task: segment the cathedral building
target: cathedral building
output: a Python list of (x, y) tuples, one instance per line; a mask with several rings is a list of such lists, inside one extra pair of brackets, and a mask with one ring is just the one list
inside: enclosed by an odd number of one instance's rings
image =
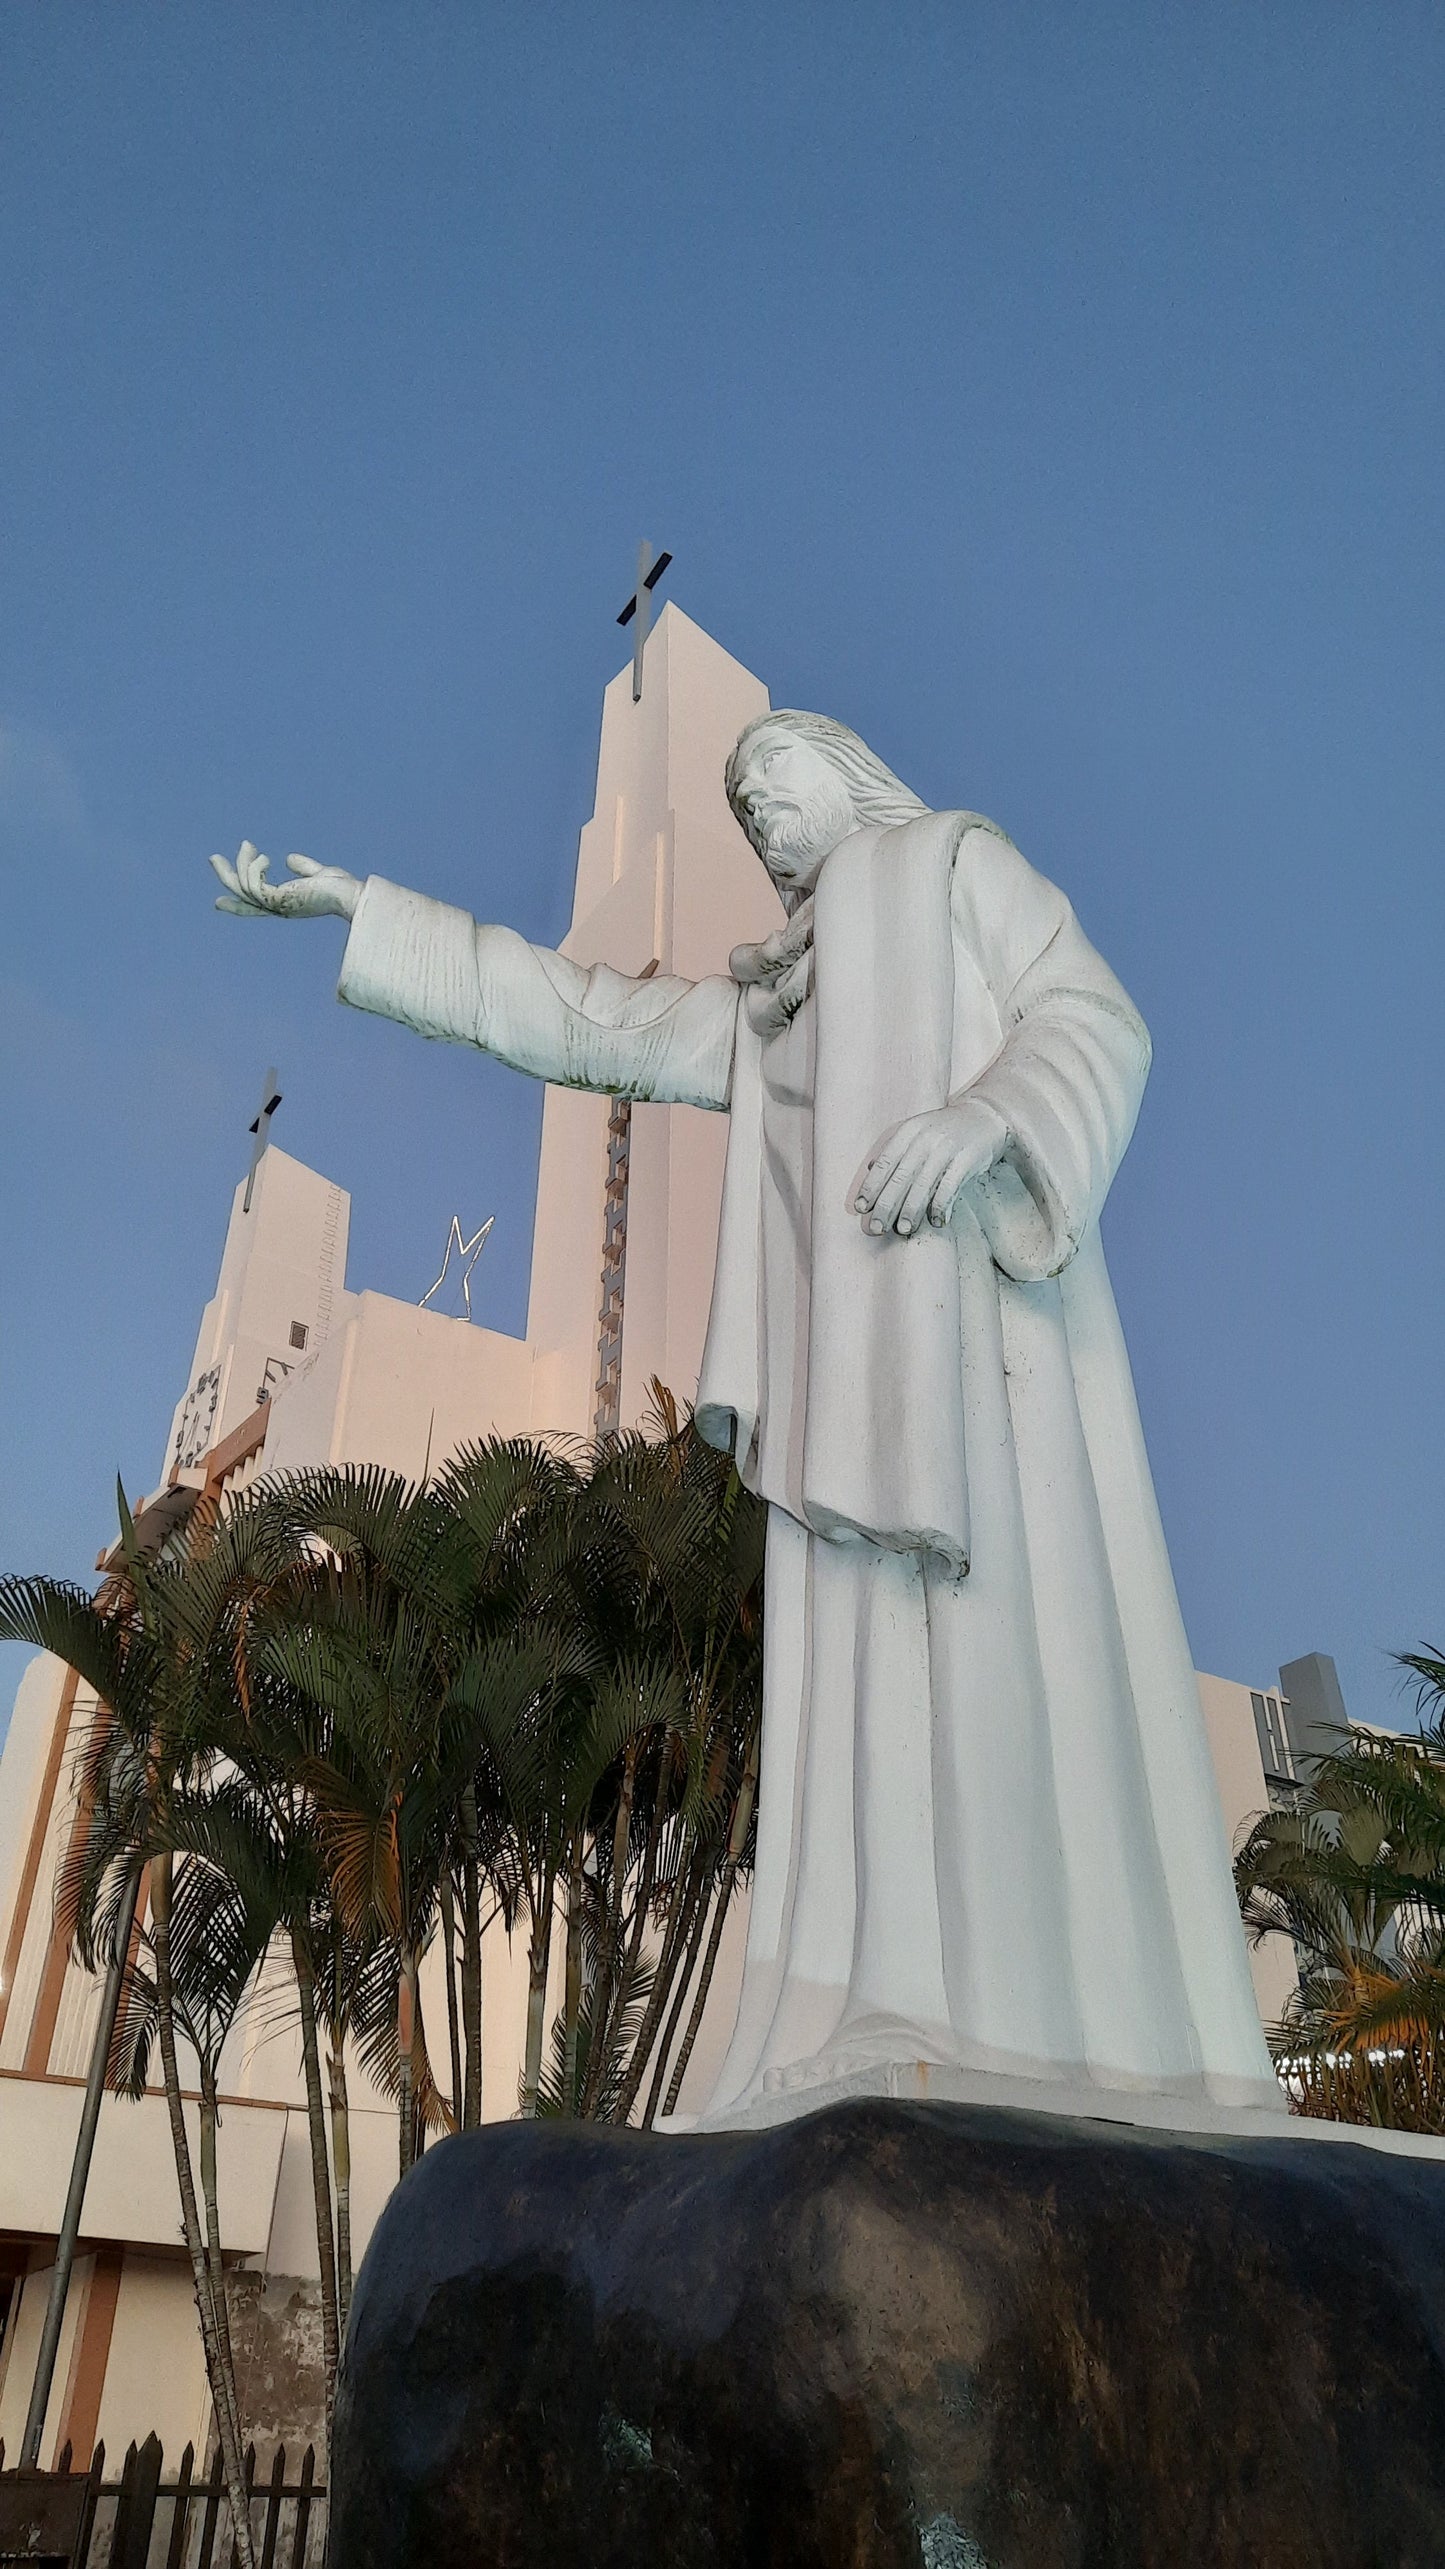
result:
[[(654, 1377), (687, 1400), (696, 1388), (712, 1277), (727, 1123), (722, 1116), (548, 1088), (544, 1109), (527, 1332), (520, 1339), (347, 1283), (348, 1194), (268, 1142), (264, 1109), (253, 1168), (235, 1191), (216, 1291), (205, 1312), (140, 1530), (159, 1532), (206, 1495), (222, 1501), (257, 1475), (314, 1465), (377, 1464), (414, 1479), (487, 1434), (558, 1432), (579, 1438), (644, 1419)], [(768, 705), (767, 689), (672, 605), (651, 634), (640, 701), (625, 671), (605, 691), (595, 808), (581, 835), (568, 956), (628, 972), (720, 973), (734, 945), (764, 936), (782, 917), (775, 893), (728, 809), (721, 786), (726, 756), (742, 727)], [(0, 2432), (13, 2454), (23, 2425), (99, 2002), (99, 1986), (69, 1955), (52, 1922), (52, 1884), (78, 1821), (71, 1778), (96, 1703), (60, 1664), (41, 1656), (24, 1673), (0, 1765)], [(159, 2091), (137, 2103), (105, 2099), (42, 2453), (47, 2464), (67, 2441), (82, 2466), (99, 2437), (113, 2454), (154, 2428), (169, 2453), (207, 2443), (209, 2405)], [(303, 2094), (295, 2035), (279, 2028), (264, 1980), (223, 2058), (222, 2247), (238, 2273), (249, 2425), (259, 2447), (317, 2431), (310, 2325), (317, 2263)], [(1229, 1834), (1288, 1784), (1289, 1720), (1281, 1694), (1204, 1677), (1199, 1681)], [(514, 2112), (524, 2039), (526, 1960), (495, 1926), (484, 1943), (484, 2114)], [(358, 2073), (352, 2113), (352, 2224), (358, 2257), (395, 2174), (396, 2112)], [(744, 1924), (739, 1903), (681, 2102), (709, 2093), (730, 2028)], [(1277, 2015), (1293, 1976), (1286, 1960), (1268, 1953), (1255, 1964), (1262, 2013)], [(1298, 1663), (1319, 1692), (1329, 1662)]]

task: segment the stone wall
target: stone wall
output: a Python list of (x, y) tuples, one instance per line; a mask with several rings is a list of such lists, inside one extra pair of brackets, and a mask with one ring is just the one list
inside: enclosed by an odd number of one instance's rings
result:
[(309, 2442), (317, 2447), (318, 2461), (324, 2450), (324, 2385), (319, 2283), (313, 2278), (243, 2273), (229, 2278), (232, 2335), (243, 2438), (256, 2444), (258, 2479), (268, 2470), (277, 2445), (283, 2443), (294, 2466)]

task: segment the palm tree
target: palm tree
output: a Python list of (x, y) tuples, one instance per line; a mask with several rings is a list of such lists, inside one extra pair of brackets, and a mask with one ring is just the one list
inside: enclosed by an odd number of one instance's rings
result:
[(302, 1770), (315, 1743), (313, 1718), (307, 1702), (267, 1664), (262, 1643), (272, 1630), (304, 1612), (315, 1565), (263, 1484), (223, 1512), (197, 1510), (193, 1549), (204, 1556), (213, 1623), (207, 1646), (204, 1738), (198, 1773), (175, 1798), (172, 1825), (183, 1829), (185, 1850), (226, 1882), (240, 1914), (248, 1919), (259, 1956), (274, 1935), (284, 1942), (291, 1966), (305, 2090), (319, 2275), (327, 2437), (339, 2360), (341, 2318), (316, 2003), (317, 1966), (331, 1939), (328, 1889)]
[(522, 1885), (529, 1920), (527, 2028), (521, 2094), (522, 2114), (538, 2113), (546, 2022), (546, 1990), (559, 1891), (565, 1886), (564, 2006), (561, 2027), (564, 2091), (577, 2111), (582, 2038), (583, 1964), (589, 1887), (586, 1868), (594, 1805), (605, 1777), (647, 1731), (671, 1727), (670, 1707), (660, 1690), (621, 1671), (589, 1683), (585, 1650), (557, 1634), (512, 1652), (502, 1683), (493, 1664), (477, 1697), (482, 1733)]
[[(425, 1572), (435, 1507), (394, 1474), (368, 1470), (312, 1472), (264, 1490), (307, 1567), (296, 1587), (253, 1630), (253, 1666), (287, 1701), (305, 1707), (299, 1736), (281, 1768), (303, 1800), (319, 1846), (338, 1927), (355, 1946), (382, 1943), (395, 1952), (401, 2172), (410, 2167), (415, 2146), (416, 1981), (436, 1896), (435, 1757), (445, 1661)], [(298, 1957), (298, 1978), (314, 2008), (315, 1976), (309, 1953)]]
[(111, 1576), (98, 1599), (70, 1584), (40, 1578), (0, 1580), (0, 1637), (24, 1640), (61, 1658), (95, 1692), (99, 1705), (81, 1768), (81, 1807), (87, 1819), (71, 1874), (58, 1886), (60, 1923), (92, 1945), (91, 1924), (117, 1896), (118, 1874), (147, 1869), (155, 2026), (193, 2288), (231, 2508), (236, 2554), (244, 2569), (253, 2569), (254, 2555), (239, 2440), (234, 2372), (207, 2231), (203, 2226), (186, 2126), (179, 2060), (174, 1941), (175, 1804), (210, 1760), (218, 1658), (222, 1658), (227, 1599), (212, 1562), (205, 1528), (172, 1532), (154, 1558), (146, 1558), (120, 1493), (121, 1536)]
[(353, 2289), (351, 2192), (350, 2100), (346, 2066), (347, 2043), (369, 2046), (395, 2012), (393, 1959), (386, 1944), (376, 1937), (360, 1942), (347, 1935), (334, 1908), (328, 1905), (314, 1948), (316, 2008), (327, 2038), (326, 2078), (334, 2191), (339, 2338), (344, 2341)]
[[(530, 1723), (532, 1733), (577, 1682), (586, 1644), (578, 1623), (574, 1578), (575, 1508), (580, 1486), (578, 1468), (559, 1449), (530, 1439), (492, 1439), (459, 1452), (434, 1485), (448, 1525), (443, 1571), (461, 1647), (454, 1667), (448, 1726), (462, 1780), (453, 1815), (449, 1858), (462, 1918), (461, 2010), (465, 2049), (461, 2128), (479, 2125), (482, 2099), (481, 1949), (484, 1926), (499, 1916), (509, 1935), (537, 1882), (524, 1861), (527, 1833), (507, 1792), (495, 1745)], [(545, 1975), (551, 1921), (542, 1930), (539, 1912), (530, 1919), (529, 1990)], [(510, 1767), (514, 1788), (523, 1786), (517, 1760)], [(490, 1916), (482, 1920), (483, 1885), (490, 1900)]]
[(610, 2108), (613, 2119), (627, 2120), (656, 2055), (645, 2121), (654, 2115), (699, 1961), (703, 1966), (669, 2101), (674, 2102), (701, 2020), (731, 1897), (751, 1861), (761, 1699), (761, 1587), (765, 1511), (743, 1488), (731, 1461), (706, 1445), (662, 1385), (654, 1383), (656, 1434), (609, 1439), (597, 1451), (585, 1501), (590, 1615), (614, 1685), (651, 1708), (651, 1719), (633, 1730), (594, 1813), (595, 1977), (589, 2004), (589, 2062), (579, 2110), (596, 2113), (645, 1966), (651, 1983)]
[[(122, 1497), (120, 1542), (99, 1596), (45, 1579), (0, 1581), (0, 1633), (55, 1651), (98, 1695), (80, 1783), (85, 1820), (57, 1889), (60, 1920), (93, 1968), (128, 1878), (150, 1884), (110, 2075), (138, 2094), (158, 2053), (195, 2294), (241, 2563), (252, 2561), (217, 2199), (222, 2055), (228, 2035), (274, 1944), (288, 1954), (304, 2072), (318, 2251), (328, 2421), (351, 2290), (348, 2043), (396, 2099), (403, 2175), (431, 2127), (479, 2123), (482, 2099), (481, 1950), (487, 1926), (527, 1920), (529, 1997), (521, 2108), (628, 2120), (651, 2073), (642, 2119), (675, 2102), (702, 2018), (730, 1902), (752, 1859), (761, 1673), (762, 1509), (658, 1386), (658, 1436), (612, 1438), (584, 1459), (529, 1440), (492, 1440), (460, 1455), (425, 1489), (378, 1471), (319, 1471), (255, 1485), (222, 1513), (203, 1502), (155, 1547), (139, 1543)], [(447, 1963), (450, 2105), (433, 2076), (419, 1999), (419, 1965), (440, 1920)], [(195, 2053), (200, 2099), (199, 2194), (186, 2130), (180, 2045)], [(545, 2064), (548, 1978), (557, 1927), (564, 1929), (561, 2004)]]
[[(668, 2085), (664, 2109), (669, 2115), (674, 2111), (704, 2015), (734, 1889), (741, 1872), (751, 1870), (756, 1844), (756, 1799), (761, 1743), (760, 1719), (752, 1723), (746, 1759), (730, 1808), (712, 1920), (693, 2007)], [(664, 2042), (658, 2073), (670, 2055), (670, 2042)], [(655, 2095), (646, 2120), (651, 2123), (656, 2110)]]
[(395, 2003), (390, 2028), (371, 2027), (368, 2057), (398, 2097), (400, 2172), (409, 2168), (429, 2120), (451, 2121), (433, 2074), (420, 2007), (419, 1969), (454, 1879), (459, 1880), (463, 1918), (463, 2014), (467, 2030), (464, 2118), (480, 2120), (482, 1877), (499, 1863), (493, 1808), (479, 1768), (484, 1725), (512, 1724), (543, 1683), (540, 1662), (558, 1663), (558, 1640), (514, 1642), (515, 1525), (545, 1479), (540, 1449), (497, 1445), (454, 1465), (440, 1487), (420, 1489), (377, 1470), (314, 1471), (262, 1488), (263, 1501), (282, 1516), (305, 1573), (255, 1630), (256, 1670), (308, 1708), (311, 1736), (289, 1759), (319, 1842), (337, 1932), (365, 1963), (373, 1990), (383, 1953), (395, 1958)]
[[(169, 1879), (168, 1909), (163, 1895), (162, 1916), (167, 1918), (174, 2025), (195, 2055), (199, 2075), (199, 2170), (212, 2298), (236, 2443), (242, 2440), (220, 2228), (217, 2151), (220, 2120), (220, 2060), (264, 1957), (274, 1923), (262, 1905), (247, 1900), (205, 1854), (209, 1796), (204, 1785), (198, 1794), (177, 1794), (172, 1800), (168, 1833), (174, 1843), (155, 1862)], [(125, 2007), (112, 2051), (112, 2084), (138, 2101), (147, 2091), (159, 2028), (159, 1994), (155, 1955), (156, 1923), (153, 1903), (151, 1925), (142, 1929)], [(105, 1936), (92, 1903), (88, 1899), (77, 1917), (75, 1941), (88, 1967), (94, 1968)]]
[(1445, 2133), (1445, 1661), (1435, 1652), (1400, 1659), (1415, 1678), (1423, 1727), (1417, 1737), (1352, 1733), (1316, 1765), (1292, 1809), (1270, 1812), (1256, 1822), (1235, 1861), (1245, 1927), (1256, 1944), (1272, 1933), (1290, 1935), (1299, 1968), (1299, 1987), (1270, 2041), (1297, 2112)]

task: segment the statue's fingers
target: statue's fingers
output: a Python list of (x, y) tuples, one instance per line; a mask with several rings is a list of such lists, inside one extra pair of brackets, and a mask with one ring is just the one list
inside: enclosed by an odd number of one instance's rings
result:
[(786, 963), (795, 962), (812, 944), (812, 905), (810, 899), (769, 942), (775, 945), (778, 956)]
[(855, 1210), (864, 1211), (872, 1205), (881, 1189), (895, 1173), (909, 1144), (912, 1128), (907, 1122), (886, 1132), (863, 1167), (854, 1192)]
[(880, 1234), (892, 1228), (913, 1180), (918, 1164), (917, 1145), (902, 1152), (892, 1173), (876, 1194), (865, 1224), (870, 1233)]
[(859, 1182), (859, 1190), (854, 1197), (854, 1213), (874, 1213), (882, 1193), (897, 1167), (897, 1162), (891, 1152), (881, 1158), (870, 1162)]
[(233, 897), (225, 894), (217, 898), (214, 905), (217, 910), (248, 919), (254, 919), (270, 915), (243, 894)]
[(808, 995), (810, 980), (807, 956), (801, 956), (795, 960), (788, 972), (774, 984), (774, 993), (788, 1018), (794, 1015)]
[(235, 869), (226, 858), (214, 852), (209, 859), (209, 863), (214, 873), (229, 893), (239, 893), (241, 888)]
[(922, 1227), (940, 1172), (941, 1160), (939, 1152), (935, 1149), (925, 1151), (914, 1165), (913, 1174), (900, 1203), (895, 1219), (895, 1227), (901, 1235), (908, 1236)]
[(248, 850), (243, 850), (237, 868), (243, 890), (263, 906), (273, 890), (268, 880), (269, 859), (252, 847)]
[(962, 1181), (961, 1175), (955, 1174), (951, 1165), (938, 1180), (932, 1192), (928, 1207), (928, 1218), (930, 1225), (936, 1228), (945, 1228), (950, 1221)]
[(948, 1160), (933, 1189), (929, 1207), (930, 1220), (941, 1227), (949, 1221), (962, 1188), (971, 1176), (977, 1173), (977, 1161), (975, 1152), (965, 1151), (955, 1154)]
[(892, 1175), (897, 1164), (897, 1154), (884, 1148), (867, 1164), (855, 1190), (854, 1208), (862, 1213), (871, 1209), (881, 1189)]
[(291, 853), (286, 860), (287, 865), (292, 874), (304, 877), (318, 874), (325, 870), (322, 862), (298, 853)]

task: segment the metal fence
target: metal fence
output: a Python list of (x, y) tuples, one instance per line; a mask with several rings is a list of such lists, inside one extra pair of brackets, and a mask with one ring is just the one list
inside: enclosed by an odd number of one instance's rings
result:
[[(55, 2472), (4, 2468), (4, 2445), (0, 2442), (0, 2569), (176, 2569), (236, 2569), (231, 2516), (219, 2449), (207, 2474), (195, 2477), (193, 2447), (187, 2445), (173, 2478), (165, 2477), (162, 2445), (153, 2434), (139, 2448), (132, 2442), (117, 2479), (105, 2479), (105, 2445), (97, 2445), (88, 2471), (72, 2471), (70, 2447), (63, 2448)], [(250, 2518), (259, 2569), (321, 2569), (325, 2547), (326, 2487), (316, 2476), (315, 2447), (307, 2446), (296, 2478), (288, 2481), (286, 2448), (278, 2447), (267, 2478), (257, 2481), (254, 2444), (244, 2460)]]

